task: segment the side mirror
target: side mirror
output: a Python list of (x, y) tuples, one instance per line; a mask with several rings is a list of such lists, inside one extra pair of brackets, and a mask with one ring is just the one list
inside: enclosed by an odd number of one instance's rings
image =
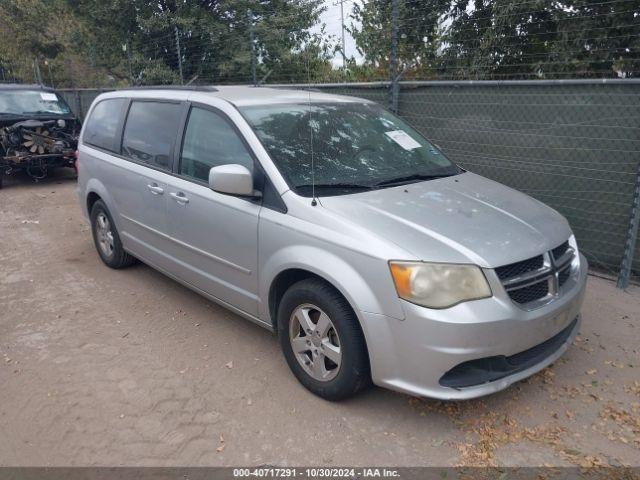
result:
[(253, 177), (251, 172), (244, 166), (237, 164), (227, 164), (210, 168), (209, 174), (209, 187), (213, 190), (220, 193), (250, 197), (257, 195), (253, 188)]

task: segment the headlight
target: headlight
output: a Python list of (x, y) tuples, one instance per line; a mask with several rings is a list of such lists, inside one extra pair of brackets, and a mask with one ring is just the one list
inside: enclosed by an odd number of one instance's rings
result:
[(570, 247), (572, 247), (577, 254), (578, 252), (578, 247), (576, 239), (574, 234), (572, 234), (568, 240)]
[(399, 262), (393, 261), (389, 264), (398, 295), (407, 301), (430, 308), (445, 308), (466, 301), (490, 297), (492, 293), (488, 283), (481, 269), (474, 265), (410, 262)]

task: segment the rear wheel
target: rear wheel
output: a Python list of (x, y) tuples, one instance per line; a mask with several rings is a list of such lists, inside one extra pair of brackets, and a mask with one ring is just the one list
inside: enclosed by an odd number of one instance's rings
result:
[(114, 223), (110, 214), (106, 206), (101, 200), (97, 200), (94, 204), (91, 210), (91, 219), (92, 231), (95, 245), (99, 255), (103, 262), (111, 268), (117, 269), (127, 267), (135, 262), (135, 258), (129, 254), (124, 250)]
[(278, 309), (278, 330), (280, 342), (289, 367), (300, 382), (309, 390), (320, 397), (330, 400), (339, 400), (352, 396), (370, 384), (369, 364), (365, 341), (358, 321), (350, 306), (343, 296), (327, 283), (319, 279), (307, 279), (294, 284), (283, 296)]

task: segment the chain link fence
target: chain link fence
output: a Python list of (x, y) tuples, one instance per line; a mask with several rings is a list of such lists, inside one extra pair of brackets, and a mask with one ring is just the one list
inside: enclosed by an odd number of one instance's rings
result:
[[(418, 129), (442, 149), (449, 158), (465, 168), (531, 195), (562, 213), (569, 221), (581, 248), (595, 270), (612, 277), (619, 277), (621, 287), (626, 287), (627, 279), (640, 281), (640, 242), (632, 248), (633, 220), (637, 221), (640, 160), (640, 80), (601, 80), (497, 81), (424, 81), (400, 82), (397, 97), (398, 114)], [(389, 108), (392, 102), (389, 82), (342, 84), (286, 85), (295, 88), (308, 88), (371, 99)], [(69, 103), (82, 118), (100, 89), (62, 90)], [(623, 265), (628, 265), (627, 271), (621, 271)]]

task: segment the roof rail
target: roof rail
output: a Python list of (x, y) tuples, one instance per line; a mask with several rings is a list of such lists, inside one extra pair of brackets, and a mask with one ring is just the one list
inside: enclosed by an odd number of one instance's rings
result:
[(137, 86), (118, 88), (117, 91), (126, 90), (182, 90), (197, 91), (216, 92), (219, 90), (213, 86), (199, 85), (154, 85), (152, 86)]

